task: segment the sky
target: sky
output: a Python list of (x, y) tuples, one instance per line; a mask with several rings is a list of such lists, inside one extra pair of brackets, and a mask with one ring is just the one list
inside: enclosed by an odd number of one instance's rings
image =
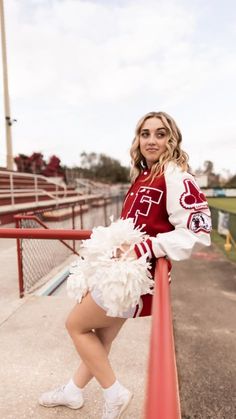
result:
[[(235, 0), (112, 0), (4, 0), (11, 116), (18, 121), (12, 125), (13, 155), (41, 152), (47, 160), (54, 153), (61, 159), (61, 163), (71, 167), (79, 165), (81, 152), (103, 153), (119, 160), (124, 165), (130, 165), (129, 151), (137, 121), (146, 113), (152, 111), (165, 111), (175, 119), (183, 134), (183, 149), (190, 155), (190, 164), (193, 170), (203, 166), (203, 161), (212, 160), (215, 173), (236, 173), (236, 6)], [(4, 166), (6, 157), (3, 97), (0, 103), (0, 165)], [(2, 81), (2, 65), (0, 75)]]

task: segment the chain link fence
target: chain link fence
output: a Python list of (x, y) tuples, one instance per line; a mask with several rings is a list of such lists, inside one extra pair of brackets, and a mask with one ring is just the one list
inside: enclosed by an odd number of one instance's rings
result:
[[(92, 200), (78, 205), (74, 204), (69, 206), (59, 206), (20, 215), (17, 216), (17, 226), (21, 228), (38, 228), (90, 230), (94, 227), (100, 225), (109, 225), (111, 215), (115, 219), (119, 218), (122, 206), (123, 199), (123, 195), (119, 195), (111, 197)], [(69, 259), (73, 253), (79, 253), (80, 241), (74, 241), (68, 240), (63, 242), (59, 240), (18, 239), (18, 258), (20, 270), (19, 274), (22, 278), (19, 282), (23, 283), (24, 293), (31, 293), (44, 284), (49, 280), (51, 271), (58, 267), (69, 263)]]

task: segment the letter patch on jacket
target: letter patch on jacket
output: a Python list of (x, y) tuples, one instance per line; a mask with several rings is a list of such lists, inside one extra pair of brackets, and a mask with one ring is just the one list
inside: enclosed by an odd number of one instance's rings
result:
[(190, 215), (188, 221), (188, 228), (194, 232), (195, 233), (197, 233), (201, 231), (208, 233), (210, 233), (211, 229), (211, 220), (210, 216), (202, 212), (195, 212), (191, 214)]
[(159, 189), (150, 187), (140, 187), (136, 195), (136, 197), (131, 208), (130, 209), (127, 216), (128, 218), (132, 218), (134, 219), (134, 223), (136, 224), (139, 216), (146, 217), (150, 216), (151, 212), (151, 211), (154, 207), (160, 203), (163, 193), (164, 192)]
[(181, 195), (180, 199), (180, 203), (183, 208), (188, 209), (194, 209), (198, 210), (201, 209), (208, 208), (208, 204), (206, 200), (205, 196), (200, 190), (196, 184), (190, 179), (185, 179), (184, 182), (185, 188), (185, 192)]

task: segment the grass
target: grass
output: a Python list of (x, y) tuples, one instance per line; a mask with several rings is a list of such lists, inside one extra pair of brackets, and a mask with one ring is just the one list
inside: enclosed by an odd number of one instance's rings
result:
[[(222, 210), (228, 212), (236, 214), (236, 197), (212, 197), (214, 198), (208, 197), (207, 199), (210, 207), (211, 207)], [(226, 240), (225, 236), (221, 236), (216, 230), (213, 230), (211, 234), (212, 241), (212, 243), (213, 241), (229, 260), (236, 263), (236, 248), (232, 245), (231, 251), (227, 252), (224, 247)]]
[(231, 251), (227, 252), (226, 251), (224, 247), (225, 241), (226, 243), (226, 239), (225, 237), (220, 235), (216, 230), (212, 230), (211, 235), (212, 242), (214, 242), (218, 247), (230, 261), (236, 263), (236, 248), (232, 245)]
[(216, 208), (236, 214), (236, 197), (231, 197), (227, 198), (223, 197), (212, 197), (214, 198), (208, 197), (207, 200), (209, 204), (209, 206)]

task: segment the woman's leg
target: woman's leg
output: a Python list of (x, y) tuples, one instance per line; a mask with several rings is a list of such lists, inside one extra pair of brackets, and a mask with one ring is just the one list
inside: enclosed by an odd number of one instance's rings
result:
[[(116, 322), (110, 326), (95, 330), (95, 334), (97, 335), (104, 347), (107, 353), (108, 354), (109, 354), (112, 343), (112, 342), (115, 338), (119, 332), (126, 319), (122, 319), (123, 321), (118, 323)], [(73, 377), (73, 380), (76, 385), (80, 388), (84, 388), (93, 377), (86, 365), (85, 365), (83, 361), (82, 361), (79, 367), (76, 371)]]
[(71, 312), (68, 317), (66, 324), (68, 331), (83, 362), (92, 375), (96, 378), (103, 388), (110, 387), (115, 382), (116, 378), (108, 359), (108, 353), (98, 335), (93, 332), (93, 329), (97, 330), (106, 328), (117, 325), (118, 331), (126, 319), (108, 317), (103, 309), (96, 304), (90, 294), (87, 294), (83, 299), (81, 303), (76, 305)]

